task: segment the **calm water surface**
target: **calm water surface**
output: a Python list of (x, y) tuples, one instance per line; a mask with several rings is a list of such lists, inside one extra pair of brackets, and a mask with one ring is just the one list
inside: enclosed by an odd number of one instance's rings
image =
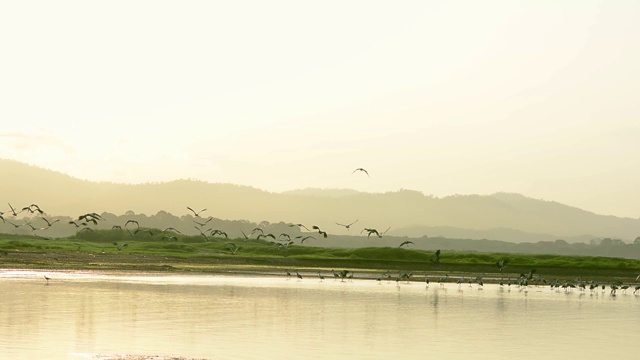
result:
[[(71, 359), (96, 358), (97, 354), (145, 354), (213, 359), (415, 359), (433, 358), (452, 359), (563, 359), (577, 357), (584, 359), (601, 359), (613, 356), (625, 359), (636, 358), (640, 336), (640, 297), (630, 291), (613, 296), (609, 294), (574, 291), (567, 293), (531, 286), (528, 291), (494, 285), (475, 286), (448, 284), (442, 289), (438, 284), (381, 282), (370, 280), (338, 281), (329, 278), (321, 282), (316, 276), (302, 279), (278, 277), (178, 276), (129, 274), (77, 273), (0, 270), (0, 359)], [(47, 284), (44, 274), (52, 278)]]

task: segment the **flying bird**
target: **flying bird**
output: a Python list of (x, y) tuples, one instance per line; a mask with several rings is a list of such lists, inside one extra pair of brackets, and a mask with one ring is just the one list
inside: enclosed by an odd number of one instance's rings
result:
[(367, 174), (368, 177), (369, 175), (369, 174), (367, 170), (363, 168), (356, 168), (352, 173), (352, 174), (359, 171), (363, 172)]
[(264, 238), (270, 237), (275, 240), (277, 238), (272, 234), (271, 233), (264, 235), (262, 234), (258, 235), (257, 240), (260, 240), (261, 237), (266, 237)]
[(168, 227), (161, 231), (164, 232), (170, 231), (175, 232), (181, 234), (181, 232), (180, 231), (173, 227)]
[(200, 216), (199, 214), (207, 210), (206, 208), (203, 209), (198, 212), (197, 212), (193, 209), (191, 207), (187, 206), (187, 209), (194, 213), (194, 216), (198, 217)]
[(349, 230), (352, 225), (358, 222), (358, 218), (357, 220), (349, 224), (341, 224), (336, 222), (336, 224), (344, 227), (348, 230)]
[(94, 212), (85, 214), (79, 216), (77, 220), (79, 221), (83, 220), (89, 222), (93, 222), (96, 226), (98, 220), (104, 220), (104, 218), (98, 214)]
[(225, 243), (226, 248), (234, 255), (236, 254), (236, 252), (241, 248), (236, 245), (237, 244), (230, 242), (226, 242), (228, 243)]
[(113, 246), (114, 245), (116, 246), (118, 250), (122, 250), (124, 247), (128, 246), (128, 243), (120, 244), (116, 243), (118, 242), (113, 242)]
[(210, 222), (213, 218), (214, 217), (209, 217), (205, 222), (204, 220), (204, 223), (199, 222), (195, 220), (192, 221), (201, 227), (203, 227)]
[(309, 239), (314, 239), (315, 241), (315, 237), (311, 236), (307, 236), (301, 239), (301, 244), (305, 242), (305, 241)]
[(15, 217), (20, 213), (23, 211), (16, 212), (16, 210), (9, 202), (8, 204), (10, 208), (10, 210), (13, 216)]
[(308, 232), (309, 230), (305, 225), (301, 224), (289, 224), (289, 228), (290, 227), (296, 226), (300, 228), (305, 228)]
[[(134, 220), (127, 220), (127, 221), (124, 226), (127, 231), (133, 236), (140, 228), (138, 221)], [(133, 233), (127, 226), (127, 225), (131, 223), (136, 225), (136, 228)]]
[(327, 232), (326, 231), (322, 231), (318, 226), (314, 225), (313, 224), (312, 229), (317, 230), (319, 234), (320, 234), (325, 238), (329, 237), (328, 236)]
[(47, 218), (43, 217), (41, 218), (47, 223), (48, 227), (50, 227), (55, 223), (60, 221), (60, 219), (57, 219), (53, 221), (49, 221)]
[(402, 242), (399, 246), (400, 247), (405, 246), (403, 245), (415, 244), (411, 241), (406, 241)]
[(368, 238), (373, 234), (374, 234), (379, 237), (381, 237), (379, 233), (376, 229), (372, 228), (364, 228), (360, 233), (367, 231), (368, 233)]

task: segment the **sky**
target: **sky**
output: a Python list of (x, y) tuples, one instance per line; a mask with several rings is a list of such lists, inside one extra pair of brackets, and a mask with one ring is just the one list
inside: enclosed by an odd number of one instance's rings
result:
[[(640, 66), (640, 2), (632, 1), (278, 1), (153, 1), (4, 1), (0, 2), (0, 158), (17, 160), (87, 180), (126, 183), (162, 182), (185, 178), (246, 185), (273, 192), (305, 188), (347, 188), (369, 192), (384, 192), (411, 189), (435, 196), (513, 192), (539, 199), (559, 202), (600, 214), (640, 218)], [(370, 176), (353, 169), (366, 168)]]

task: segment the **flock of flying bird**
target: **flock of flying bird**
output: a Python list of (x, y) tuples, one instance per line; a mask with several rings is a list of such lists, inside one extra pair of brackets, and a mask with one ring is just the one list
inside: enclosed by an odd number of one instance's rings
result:
[[(33, 235), (47, 239), (41, 232), (49, 228), (61, 219), (50, 220), (46, 217), (46, 213), (39, 205), (34, 203), (21, 208), (17, 208), (8, 203), (9, 210), (5, 212), (0, 211), (0, 220), (17, 228), (24, 226), (30, 228)], [(317, 239), (312, 235), (298, 235), (292, 238), (290, 234), (282, 233), (277, 236), (271, 233), (265, 233), (261, 227), (255, 227), (248, 236), (242, 229), (241, 232), (246, 240), (254, 236), (258, 240), (270, 241), (281, 249), (285, 250), (297, 240), (303, 245), (306, 241)], [(225, 231), (218, 229), (207, 228), (207, 224), (214, 218), (210, 217), (206, 219), (201, 216), (207, 209), (205, 208), (198, 210), (189, 206), (185, 207), (194, 215), (194, 227), (203, 238), (208, 241), (215, 237), (229, 238)], [(69, 224), (75, 226), (78, 232), (93, 231), (92, 225), (96, 225), (105, 219), (97, 213), (93, 212), (80, 215), (75, 219), (68, 221)], [(138, 221), (130, 219), (122, 225), (113, 225), (111, 229), (119, 229), (127, 231), (132, 237), (145, 232), (153, 235), (152, 231), (141, 227)], [(328, 238), (328, 233), (316, 225), (311, 226), (311, 230), (301, 223), (295, 223), (288, 226), (316, 233), (323, 238)], [(179, 240), (176, 234), (183, 234), (178, 230), (171, 227), (162, 230), (164, 240), (173, 241)], [(360, 234), (366, 233), (368, 238), (373, 235), (382, 238), (391, 227), (381, 232), (375, 228), (366, 227), (361, 230)], [(227, 248), (233, 255), (242, 248), (232, 242), (226, 242)], [(356, 220), (349, 223), (336, 222), (336, 225), (344, 227), (348, 231), (360, 220)], [(17, 220), (21, 212), (34, 216), (30, 218), (23, 217), (21, 224)], [(114, 242), (113, 244), (119, 251), (129, 244)], [(357, 168), (351, 174), (361, 172), (369, 176), (369, 172), (363, 168)], [(398, 247), (412, 245), (413, 241), (404, 241)], [(35, 223), (41, 218), (42, 223)]]
[[(9, 210), (5, 212), (0, 211), (0, 220), (17, 228), (23, 226), (29, 227), (34, 235), (47, 238), (36, 233), (49, 228), (61, 220), (50, 220), (40, 206), (34, 203), (19, 209), (8, 203)], [(528, 274), (522, 274), (513, 280), (509, 278), (505, 282), (503, 277), (497, 282), (501, 287), (514, 285), (519, 289), (526, 292), (530, 284), (538, 286), (545, 284), (558, 291), (562, 288), (566, 293), (577, 287), (581, 291), (588, 289), (593, 293), (599, 290), (604, 293), (607, 285), (581, 279), (561, 282), (557, 279), (549, 282), (537, 274), (535, 270), (531, 270)], [(258, 240), (264, 239), (274, 244), (280, 249), (287, 250), (289, 246), (294, 244), (294, 240), (299, 240), (301, 244), (316, 237), (309, 235), (298, 235), (293, 238), (288, 234), (282, 233), (277, 236), (271, 233), (265, 233), (261, 227), (255, 227), (249, 235), (241, 231), (245, 239), (249, 239), (253, 236)], [(197, 211), (191, 207), (186, 207), (194, 216), (194, 227), (207, 242), (214, 237), (223, 237), (228, 240), (228, 234), (220, 229), (204, 228), (213, 218), (204, 219), (201, 214), (207, 210), (206, 207)], [(67, 222), (78, 228), (78, 232), (94, 230), (89, 226), (105, 220), (100, 214), (93, 212), (80, 215), (76, 219)], [(113, 224), (112, 229), (126, 230), (132, 237), (143, 232), (153, 235), (152, 231), (141, 227), (137, 220), (127, 220), (122, 226)], [(413, 281), (413, 273), (401, 272), (395, 277), (388, 272), (374, 279), (379, 282), (395, 280), (398, 285), (402, 282)], [(484, 284), (484, 275), (473, 277), (460, 277), (456, 282), (459, 288), (466, 282), (470, 287), (475, 283), (480, 290)], [(175, 241), (179, 240), (175, 234), (183, 234), (177, 229), (170, 227), (161, 231), (163, 235), (162, 240)], [(327, 232), (314, 225), (310, 229), (300, 223), (291, 223), (288, 227), (296, 227), (311, 232), (316, 232), (324, 238), (328, 237)], [(614, 282), (609, 285), (609, 293), (614, 296), (618, 290), (625, 293), (632, 285)], [(338, 271), (332, 270), (334, 279), (347, 280), (353, 280), (354, 272), (347, 270)], [(360, 234), (367, 232), (367, 239), (372, 235), (382, 238), (390, 228), (382, 232), (374, 228), (365, 228), (360, 231)], [(229, 240), (224, 246), (232, 255), (242, 248)], [(33, 215), (32, 219), (23, 218), (23, 223), (19, 225), (15, 219), (22, 213)], [(441, 288), (449, 281), (449, 274), (438, 277), (438, 282)], [(349, 223), (335, 223), (348, 230), (360, 220), (356, 220)], [(432, 256), (431, 261), (437, 264), (440, 260), (441, 251), (437, 250)], [(507, 264), (507, 260), (501, 260), (495, 263), (501, 273)], [(636, 279), (633, 294), (640, 295), (640, 285), (636, 285), (640, 279), (640, 274)], [(129, 243), (112, 243), (118, 250), (122, 250)], [(357, 168), (351, 173), (362, 172), (369, 176), (368, 170), (361, 168)], [(429, 276), (425, 275), (423, 281), (429, 288), (430, 280)], [(414, 243), (408, 240), (401, 243), (399, 248)], [(33, 225), (34, 219), (41, 219), (44, 224)], [(303, 275), (295, 271), (296, 276), (299, 280), (303, 280)], [(317, 271), (318, 278), (322, 281), (326, 278)], [(287, 269), (286, 274), (287, 279), (292, 276), (291, 271)], [(48, 283), (49, 278), (44, 276)]]

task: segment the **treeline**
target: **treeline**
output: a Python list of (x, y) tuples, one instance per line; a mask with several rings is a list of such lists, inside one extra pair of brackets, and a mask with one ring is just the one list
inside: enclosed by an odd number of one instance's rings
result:
[[(159, 231), (172, 228), (185, 235), (199, 236), (203, 233), (211, 235), (215, 229), (225, 233), (229, 239), (257, 238), (258, 233), (273, 234), (275, 238), (280, 238), (283, 233), (294, 240), (296, 236), (314, 236), (303, 244), (297, 239), (296, 245), (339, 248), (396, 247), (405, 242), (410, 241), (403, 247), (432, 251), (472, 251), (479, 252), (592, 256), (615, 257), (631, 259), (640, 259), (640, 236), (630, 243), (617, 238), (593, 238), (587, 242), (571, 243), (563, 240), (516, 243), (485, 239), (458, 239), (442, 237), (373, 236), (367, 236), (354, 230), (352, 235), (336, 235), (329, 233), (326, 239), (316, 230), (311, 229), (314, 224), (304, 224), (307, 228), (284, 222), (271, 223), (267, 221), (257, 223), (244, 220), (225, 220), (213, 217), (186, 215), (178, 217), (163, 210), (151, 216), (130, 211), (120, 216), (106, 212), (99, 214), (102, 219), (94, 223), (80, 220), (81, 214), (76, 217), (61, 216), (44, 218), (36, 214), (14, 217), (5, 215), (5, 222), (0, 222), (0, 233), (11, 234), (33, 235), (45, 238), (71, 237), (79, 232), (96, 230), (121, 229), (124, 237), (139, 228)], [(260, 232), (251, 233), (257, 228), (261, 228)]]

